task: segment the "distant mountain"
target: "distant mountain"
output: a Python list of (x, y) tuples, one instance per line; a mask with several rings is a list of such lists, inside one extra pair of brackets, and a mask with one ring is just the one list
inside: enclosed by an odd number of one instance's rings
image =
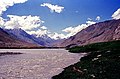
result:
[(21, 40), (10, 34), (1, 28), (0, 29), (0, 47), (33, 47), (38, 45), (30, 43), (29, 43), (25, 41)]
[(19, 39), (23, 40), (30, 43), (39, 45), (40, 46), (46, 46), (47, 47), (52, 46), (50, 44), (55, 41), (52, 40), (54, 39), (52, 39), (46, 35), (39, 36), (39, 37), (35, 35), (30, 35), (23, 30), (21, 29), (6, 29), (7, 32), (12, 35)]
[(38, 40), (43, 40), (44, 42), (44, 46), (48, 47), (52, 47), (53, 43), (55, 43), (57, 40), (51, 38), (46, 34), (42, 35), (38, 35), (40, 36), (34, 35)]
[(115, 40), (120, 40), (120, 19), (118, 20), (111, 20), (98, 23), (94, 24), (90, 26), (85, 29), (84, 29), (75, 35), (69, 38), (58, 44), (58, 46), (64, 47), (69, 46), (84, 45), (92, 43), (101, 42), (103, 42)]

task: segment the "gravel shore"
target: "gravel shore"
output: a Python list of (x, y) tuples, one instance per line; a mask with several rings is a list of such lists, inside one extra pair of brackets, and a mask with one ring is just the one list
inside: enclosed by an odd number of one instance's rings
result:
[(67, 51), (68, 50), (60, 49), (1, 49), (0, 52), (6, 52), (4, 51), (13, 52), (20, 52), (25, 54), (15, 55), (10, 55), (0, 56), (0, 79), (51, 79), (51, 77), (60, 73), (63, 71), (63, 67), (64, 68), (79, 61), (80, 57), (84, 56), (82, 55), (76, 54), (72, 54)]

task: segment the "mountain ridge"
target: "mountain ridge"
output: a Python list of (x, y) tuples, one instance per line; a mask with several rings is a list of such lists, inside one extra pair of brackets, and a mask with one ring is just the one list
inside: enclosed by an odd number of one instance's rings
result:
[(19, 28), (20, 29), (5, 29), (5, 31), (6, 31), (10, 34), (14, 36), (19, 39), (26, 41), (26, 42), (35, 44), (39, 46), (41, 46), (50, 47), (52, 42), (56, 41), (52, 39), (46, 35), (42, 36), (44, 35), (37, 37), (39, 36), (33, 35), (31, 35), (26, 32), (23, 30)]
[(88, 27), (82, 30), (75, 35), (70, 37), (71, 38), (69, 38), (65, 40), (61, 43), (60, 43), (58, 47), (64, 47), (69, 46), (76, 45), (76, 46), (89, 44), (92, 43), (101, 42), (105, 42), (115, 40), (120, 40), (120, 19), (116, 20), (110, 20), (102, 22), (101, 22), (91, 25)]
[(3, 29), (1, 27), (0, 29), (0, 47), (33, 47), (38, 46), (36, 44), (32, 44), (24, 41), (25, 40), (21, 40), (17, 38), (12, 35), (11, 35)]
[(104, 42), (116, 40), (120, 40), (120, 19), (116, 20), (110, 20), (102, 22), (101, 22), (91, 25), (88, 27), (82, 30), (75, 35), (70, 37), (71, 38), (60, 40), (54, 40), (46, 35), (37, 37), (38, 36), (32, 35), (31, 35), (25, 32), (24, 30), (20, 29), (4, 29), (0, 28), (0, 33), (1, 31), (0, 38), (0, 43), (3, 45), (0, 45), (4, 47), (4, 43), (9, 45), (8, 46), (8, 47), (10, 46), (11, 48), (10, 44), (13, 44), (13, 46), (25, 46), (23, 45), (22, 44), (22, 43), (27, 45), (32, 44), (29, 46), (33, 45), (34, 46), (51, 47), (58, 47), (77, 46), (89, 44), (99, 42)]

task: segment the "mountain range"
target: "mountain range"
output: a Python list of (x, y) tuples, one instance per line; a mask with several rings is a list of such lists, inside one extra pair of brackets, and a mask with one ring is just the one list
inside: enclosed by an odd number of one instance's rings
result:
[(46, 35), (39, 36), (33, 35), (31, 35), (25, 32), (24, 30), (20, 29), (4, 29), (0, 28), (0, 47), (34, 47), (38, 46), (43, 47), (58, 47), (75, 46), (84, 45), (92, 43), (101, 42), (116, 40), (120, 40), (120, 19), (118, 20), (110, 20), (102, 22), (101, 22), (91, 25), (88, 27), (82, 30), (75, 35), (70, 37), (71, 38), (60, 40), (55, 40)]
[(23, 40), (18, 39), (18, 38), (13, 35), (10, 34), (4, 30), (0, 28), (0, 47), (36, 47), (38, 45), (30, 43), (29, 43)]
[(110, 20), (102, 22), (101, 22), (91, 25), (88, 27), (77, 33), (76, 35), (72, 36), (69, 38), (58, 44), (55, 45), (59, 47), (64, 47), (69, 46), (67, 47), (76, 46), (85, 45), (87, 44), (99, 42), (103, 42), (116, 40), (120, 40), (120, 19), (118, 20)]
[(49, 39), (51, 38), (46, 35), (40, 36), (42, 37), (36, 37), (35, 35), (31, 35), (25, 32), (24, 30), (20, 29), (6, 29), (6, 30), (9, 34), (13, 35), (19, 39), (23, 40), (27, 42), (35, 44), (39, 46), (47, 46), (45, 47), (50, 46), (51, 42), (55, 41), (52, 39)]

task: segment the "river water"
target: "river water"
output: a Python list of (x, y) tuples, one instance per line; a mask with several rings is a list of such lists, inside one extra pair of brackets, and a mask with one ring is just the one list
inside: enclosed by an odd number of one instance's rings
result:
[(20, 52), (24, 54), (14, 55), (10, 55), (0, 56), (0, 79), (51, 79), (51, 77), (60, 73), (64, 70), (62, 69), (64, 68), (79, 61), (80, 57), (84, 56), (81, 54), (77, 54), (69, 53), (67, 50), (63, 49), (0, 49), (0, 52)]

